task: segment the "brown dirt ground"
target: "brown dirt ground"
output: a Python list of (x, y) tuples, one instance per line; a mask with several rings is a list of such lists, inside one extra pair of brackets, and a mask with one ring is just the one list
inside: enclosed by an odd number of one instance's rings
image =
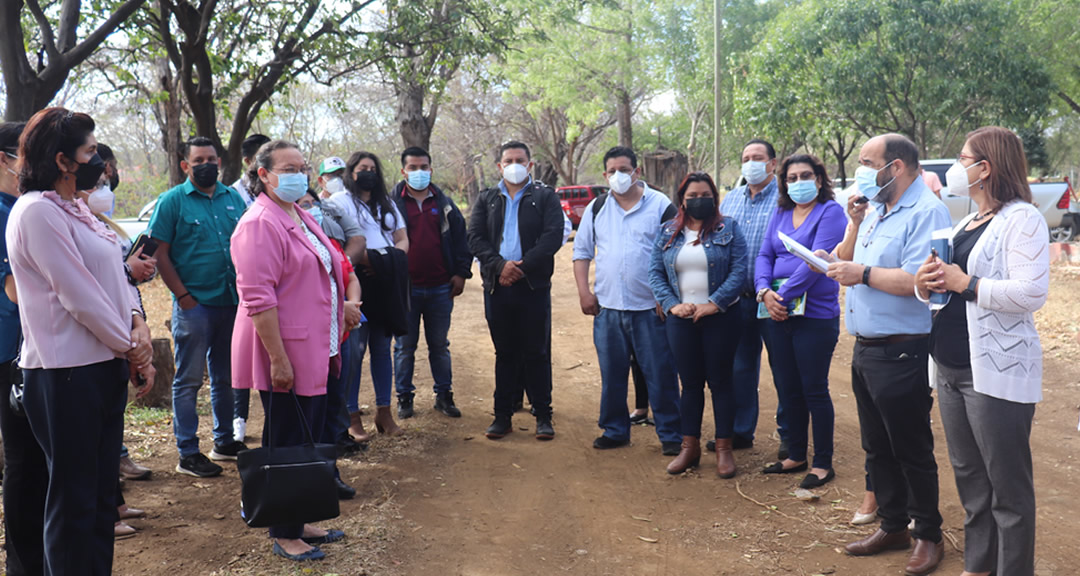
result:
[[(264, 530), (247, 529), (238, 516), (240, 484), (234, 465), (221, 478), (198, 480), (175, 473), (176, 456), (169, 419), (130, 424), (124, 436), (137, 460), (155, 469), (152, 481), (127, 483), (126, 496), (131, 505), (148, 510), (148, 518), (131, 522), (140, 530), (137, 537), (116, 543), (116, 574), (225, 574), (462, 575), (473, 576), (565, 574), (900, 575), (908, 554), (899, 551), (874, 558), (850, 558), (840, 552), (843, 544), (873, 531), (846, 524), (862, 497), (863, 458), (850, 382), (851, 337), (842, 335), (832, 367), (832, 393), (836, 408), (836, 480), (820, 492), (820, 501), (808, 505), (792, 497), (798, 478), (763, 476), (757, 471), (773, 460), (777, 442), (769, 424), (777, 400), (767, 367), (762, 371), (760, 436), (754, 448), (735, 454), (741, 472), (734, 481), (719, 480), (710, 470), (711, 455), (705, 455), (702, 471), (671, 478), (663, 469), (667, 462), (652, 428), (634, 428), (632, 446), (604, 453), (592, 449), (601, 384), (588, 319), (579, 312), (568, 247), (559, 253), (553, 296), (554, 409), (557, 438), (548, 444), (533, 440), (531, 419), (524, 413), (515, 418), (516, 432), (498, 443), (483, 438), (491, 418), (494, 357), (484, 318), (480, 281), (472, 280), (457, 304), (451, 335), (457, 400), (465, 415), (458, 421), (434, 413), (424, 349), (418, 353), (418, 416), (405, 424), (409, 435), (402, 439), (375, 438), (367, 454), (341, 462), (343, 477), (360, 491), (357, 500), (342, 502), (342, 517), (323, 525), (346, 529), (346, 541), (326, 546), (328, 560), (300, 567), (273, 557)], [(1038, 576), (1077, 575), (1080, 556), (1074, 542), (1080, 519), (1076, 479), (1080, 390), (1075, 367), (1079, 305), (1071, 299), (1080, 287), (1080, 268), (1054, 267), (1050, 302), (1037, 316), (1045, 352), (1045, 399), (1037, 410), (1032, 439), (1038, 502)], [(939, 420), (935, 409), (936, 455), (940, 467), (942, 515), (950, 544), (940, 574), (957, 574), (962, 570), (963, 518)], [(164, 336), (169, 303), (160, 282), (146, 290), (154, 335)], [(253, 405), (249, 445), (261, 429), (261, 409)], [(203, 408), (200, 430), (205, 450), (211, 421)], [(370, 381), (365, 377), (361, 402), (373, 402)]]

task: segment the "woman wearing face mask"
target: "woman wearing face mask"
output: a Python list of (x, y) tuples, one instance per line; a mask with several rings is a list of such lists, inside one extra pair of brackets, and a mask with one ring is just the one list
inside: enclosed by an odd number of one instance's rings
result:
[(807, 470), (808, 426), (813, 422), (814, 465), (801, 484), (802, 489), (818, 488), (834, 478), (832, 464), (834, 412), (828, 388), (828, 374), (834, 349), (839, 335), (839, 286), (837, 282), (813, 270), (784, 246), (777, 233), (782, 233), (812, 250), (832, 251), (843, 238), (847, 222), (843, 208), (835, 201), (830, 179), (821, 160), (811, 155), (796, 155), (783, 160), (779, 176), (779, 205), (769, 222), (755, 267), (755, 286), (763, 328), (770, 366), (783, 403), (788, 431), (789, 457), (764, 468), (765, 474), (789, 474)]
[(748, 268), (746, 244), (733, 219), (721, 216), (717, 208), (719, 195), (712, 178), (703, 172), (689, 174), (682, 182), (677, 192), (678, 216), (664, 226), (655, 243), (651, 259), (649, 278), (653, 294), (667, 315), (666, 328), (669, 342), (682, 383), (681, 411), (682, 441), (680, 455), (667, 466), (668, 474), (678, 474), (699, 464), (701, 453), (700, 439), (704, 404), (704, 387), (707, 381), (711, 391), (716, 433), (717, 474), (724, 478), (732, 478), (737, 473), (732, 449), (734, 419), (733, 364), (741, 329), (741, 318), (728, 310), (739, 298)]
[(115, 499), (128, 379), (134, 380), (136, 372), (149, 382), (154, 380), (150, 334), (140, 310), (137, 293), (125, 278), (116, 235), (93, 216), (76, 191), (95, 188), (105, 164), (96, 153), (95, 124), (89, 116), (51, 107), (32, 116), (20, 140), (20, 189), (25, 193), (13, 209), (6, 233), (10, 262), (16, 281), (24, 340), (21, 358), (25, 383), (24, 408), (32, 430), (49, 463), (48, 495), (46, 499), (44, 537), (45, 574), (111, 574), (113, 527), (117, 512)]
[[(398, 310), (388, 299), (397, 280), (393, 275), (377, 273), (385, 267), (375, 265), (371, 258), (378, 258), (380, 263), (399, 259), (404, 261), (409, 245), (405, 221), (388, 195), (380, 161), (375, 155), (368, 152), (355, 152), (346, 163), (346, 186), (350, 193), (335, 195), (331, 200), (343, 213), (356, 218), (364, 232), (367, 249), (359, 265), (362, 271), (359, 275), (364, 288), (364, 313), (368, 320), (357, 332), (354, 343), (350, 342), (352, 356), (346, 378), (347, 386), (346, 398), (350, 417), (350, 433), (356, 441), (366, 441), (369, 437), (362, 423), (358, 398), (363, 359), (366, 350), (370, 355), (370, 370), (375, 396), (377, 411), (375, 421), (377, 432), (393, 436), (403, 435), (404, 431), (396, 424), (391, 409), (393, 378), (391, 344), (395, 331), (387, 311)], [(407, 278), (407, 261), (403, 273)]]
[[(340, 373), (340, 341), (346, 327), (344, 295), (346, 290), (340, 257), (313, 217), (295, 204), (307, 194), (308, 180), (305, 158), (293, 144), (279, 140), (266, 143), (258, 152), (248, 174), (254, 202), (240, 220), (233, 235), (231, 254), (237, 273), (237, 286), (241, 312), (236, 315), (232, 344), (232, 377), (234, 389), (258, 389), (267, 418), (263, 433), (263, 446), (296, 446), (307, 441), (300, 412), (312, 431), (322, 431), (326, 414), (328, 379)], [(304, 524), (270, 527), (274, 554), (290, 560), (304, 561), (326, 557), (316, 545), (340, 540), (344, 533)]]
[(931, 253), (916, 275), (917, 298), (928, 302), (932, 292), (949, 294), (948, 302), (935, 315), (929, 339), (942, 421), (959, 494), (965, 511), (965, 576), (996, 574), (1033, 576), (1036, 510), (1029, 439), (1035, 406), (1042, 396), (1042, 351), (1032, 314), (1046, 302), (1049, 285), (1048, 238), (1045, 221), (1031, 202), (1026, 159), (1021, 140), (1011, 131), (997, 127), (984, 127), (970, 133), (957, 161), (945, 176), (950, 195), (969, 195), (979, 209), (961, 221), (952, 232), (952, 264)]

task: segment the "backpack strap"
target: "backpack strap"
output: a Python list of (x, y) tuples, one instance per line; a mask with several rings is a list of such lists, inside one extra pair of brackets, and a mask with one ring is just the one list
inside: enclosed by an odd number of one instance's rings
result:
[(596, 218), (607, 199), (610, 193), (603, 193), (595, 198), (592, 204), (591, 214), (593, 222), (593, 226), (592, 230), (593, 234), (593, 242), (595, 247), (596, 241), (596, 231), (595, 222)]
[(678, 215), (678, 209), (672, 202), (664, 212), (661, 218), (661, 224), (665, 223), (672, 220)]

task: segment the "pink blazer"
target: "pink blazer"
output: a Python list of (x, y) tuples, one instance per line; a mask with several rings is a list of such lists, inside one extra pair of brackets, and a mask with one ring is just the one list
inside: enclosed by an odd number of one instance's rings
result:
[(275, 308), (278, 312), (281, 336), (294, 373), (295, 391), (300, 396), (325, 395), (330, 365), (330, 330), (331, 297), (330, 280), (338, 285), (338, 327), (344, 327), (344, 287), (340, 260), (331, 244), (313, 218), (302, 210), (297, 210), (306, 225), (327, 248), (332, 257), (334, 278), (329, 278), (315, 250), (301, 228), (265, 193), (257, 198), (238, 223), (231, 239), (231, 255), (237, 274), (236, 282), (240, 305), (235, 321), (232, 342), (232, 384), (234, 388), (267, 391), (271, 389), (269, 357), (256, 331), (251, 316)]

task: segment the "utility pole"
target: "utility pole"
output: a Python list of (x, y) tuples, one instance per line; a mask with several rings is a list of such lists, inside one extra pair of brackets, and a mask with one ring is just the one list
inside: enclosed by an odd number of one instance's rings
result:
[(714, 0), (714, 175), (714, 179), (719, 180), (721, 163), (721, 102), (722, 98), (721, 85), (721, 74), (722, 52), (721, 46), (722, 28), (722, 0)]

